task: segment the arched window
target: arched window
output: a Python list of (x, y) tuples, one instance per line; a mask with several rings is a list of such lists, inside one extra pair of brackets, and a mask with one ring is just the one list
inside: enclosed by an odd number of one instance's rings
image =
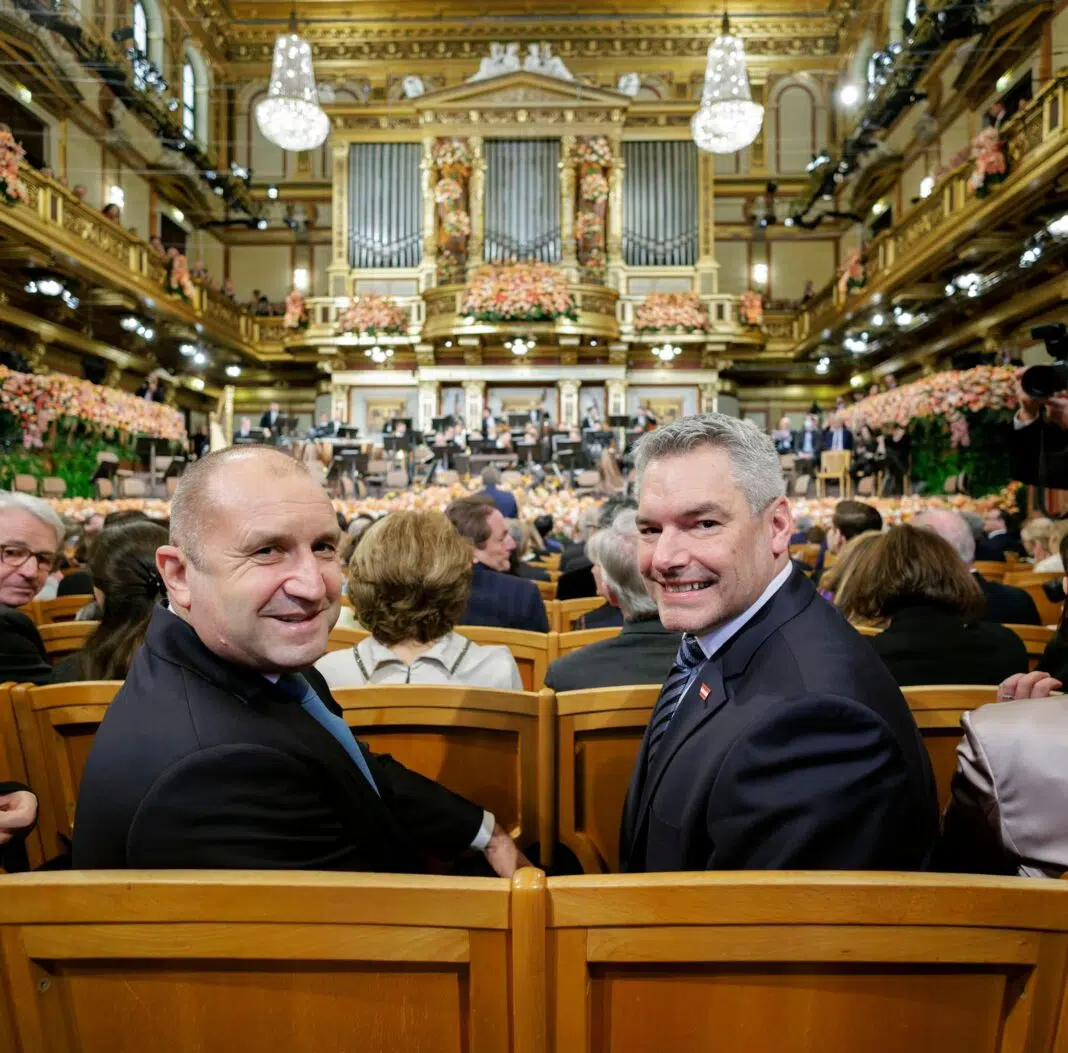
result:
[(197, 89), (197, 80), (195, 70), (188, 60), (183, 63), (182, 70), (182, 89), (181, 93), (182, 113), (182, 125), (184, 133), (191, 139), (198, 138)]

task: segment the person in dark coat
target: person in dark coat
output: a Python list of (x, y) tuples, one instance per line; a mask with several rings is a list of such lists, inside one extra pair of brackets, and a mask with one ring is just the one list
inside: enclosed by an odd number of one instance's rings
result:
[(501, 490), (498, 485), (501, 478), (499, 471), (491, 466), (483, 470), (481, 477), (483, 488), (477, 496), (487, 497), (505, 519), (518, 519), (518, 506), (515, 496), (507, 491)]

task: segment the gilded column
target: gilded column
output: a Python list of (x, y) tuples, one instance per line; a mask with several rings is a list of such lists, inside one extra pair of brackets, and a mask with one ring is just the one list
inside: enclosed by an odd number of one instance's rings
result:
[(331, 417), (337, 419), (346, 424), (350, 422), (350, 406), (351, 402), (349, 386), (331, 382), (330, 390), (331, 400)]
[[(762, 123), (759, 133), (749, 149), (750, 175), (763, 175), (767, 173), (766, 143), (765, 123)], [(751, 93), (753, 102), (764, 105), (767, 94), (767, 84), (751, 84)]]
[(419, 430), (425, 432), (431, 430), (433, 418), (439, 416), (439, 383), (435, 381), (420, 381), (418, 390), (419, 424)]
[(476, 267), (484, 263), (484, 181), (485, 165), (483, 151), (483, 138), (471, 136), (470, 143), (472, 158), (472, 168), (469, 194), (470, 208), (471, 233), (468, 245), (468, 269)]
[(476, 427), (481, 420), (485, 401), (485, 392), (486, 386), (485, 381), (468, 381), (463, 383), (465, 414), (465, 419), (469, 427)]
[(222, 408), (222, 414), (221, 425), (226, 446), (230, 445), (235, 432), (234, 421), (235, 385), (226, 385), (223, 390), (221, 402)]
[(575, 137), (570, 135), (562, 137), (561, 144), (560, 177), (561, 255), (562, 266), (577, 276), (577, 253), (575, 231), (576, 174), (573, 157), (574, 153)]
[(698, 183), (699, 205), (699, 239), (697, 268), (698, 294), (704, 296), (712, 296), (718, 294), (718, 267), (715, 254), (715, 163), (713, 155), (700, 151), (699, 156)]
[(420, 268), (420, 282), (422, 290), (430, 289), (435, 283), (437, 251), (436, 232), (436, 208), (433, 189), (433, 171), (434, 167), (432, 153), (433, 137), (428, 137), (423, 140), (423, 149), (420, 167), (421, 173), (421, 187), (423, 203), (423, 247)]
[(564, 428), (577, 428), (580, 422), (579, 407), (579, 399), (580, 381), (572, 379), (564, 379), (557, 382), (557, 386), (559, 393), (559, 427)]
[(699, 393), (700, 413), (706, 413), (718, 412), (719, 407), (718, 400), (721, 390), (718, 370), (712, 370), (709, 374), (709, 380), (701, 384)]
[(622, 291), (622, 281), (623, 193), (625, 166), (622, 155), (622, 144), (620, 140), (611, 140), (613, 159), (609, 177), (609, 192), (607, 226), (606, 259), (606, 284), (610, 287)]
[(347, 278), (350, 269), (348, 248), (349, 220), (349, 142), (341, 141), (332, 145), (332, 198), (333, 204), (332, 227), (332, 247), (331, 262), (328, 267), (329, 294), (334, 297), (346, 295)]

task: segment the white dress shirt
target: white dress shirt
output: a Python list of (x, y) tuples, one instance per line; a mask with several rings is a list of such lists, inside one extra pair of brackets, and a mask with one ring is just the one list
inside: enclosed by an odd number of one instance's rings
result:
[(785, 566), (771, 581), (758, 599), (743, 612), (699, 639), (700, 644), (706, 656), (710, 658), (717, 653), (765, 606), (787, 581), (793, 569), (792, 563), (788, 560)]
[(382, 684), (460, 684), (504, 690), (522, 690), (522, 681), (514, 659), (507, 647), (500, 645), (477, 645), (455, 632), (450, 632), (408, 665), (387, 647), (369, 636), (354, 647), (326, 654), (316, 664), (316, 669), (323, 675), (331, 689)]

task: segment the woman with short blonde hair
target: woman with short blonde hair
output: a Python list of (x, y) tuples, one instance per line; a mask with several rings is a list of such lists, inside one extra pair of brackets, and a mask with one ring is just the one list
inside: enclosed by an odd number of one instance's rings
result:
[(1021, 530), (1021, 539), (1034, 565), (1032, 569), (1036, 572), (1065, 572), (1059, 553), (1060, 542), (1068, 523), (1061, 521), (1056, 522), (1044, 517), (1040, 517), (1027, 521)]
[(348, 594), (357, 622), (371, 634), (355, 647), (325, 655), (316, 665), (331, 688), (398, 683), (455, 683), (503, 689), (522, 689), (518, 669), (511, 654), (505, 646), (478, 646), (452, 630), (465, 610), (472, 583), (473, 561), (471, 545), (459, 535), (445, 515), (437, 512), (396, 511), (369, 527), (352, 557), (348, 574)]

